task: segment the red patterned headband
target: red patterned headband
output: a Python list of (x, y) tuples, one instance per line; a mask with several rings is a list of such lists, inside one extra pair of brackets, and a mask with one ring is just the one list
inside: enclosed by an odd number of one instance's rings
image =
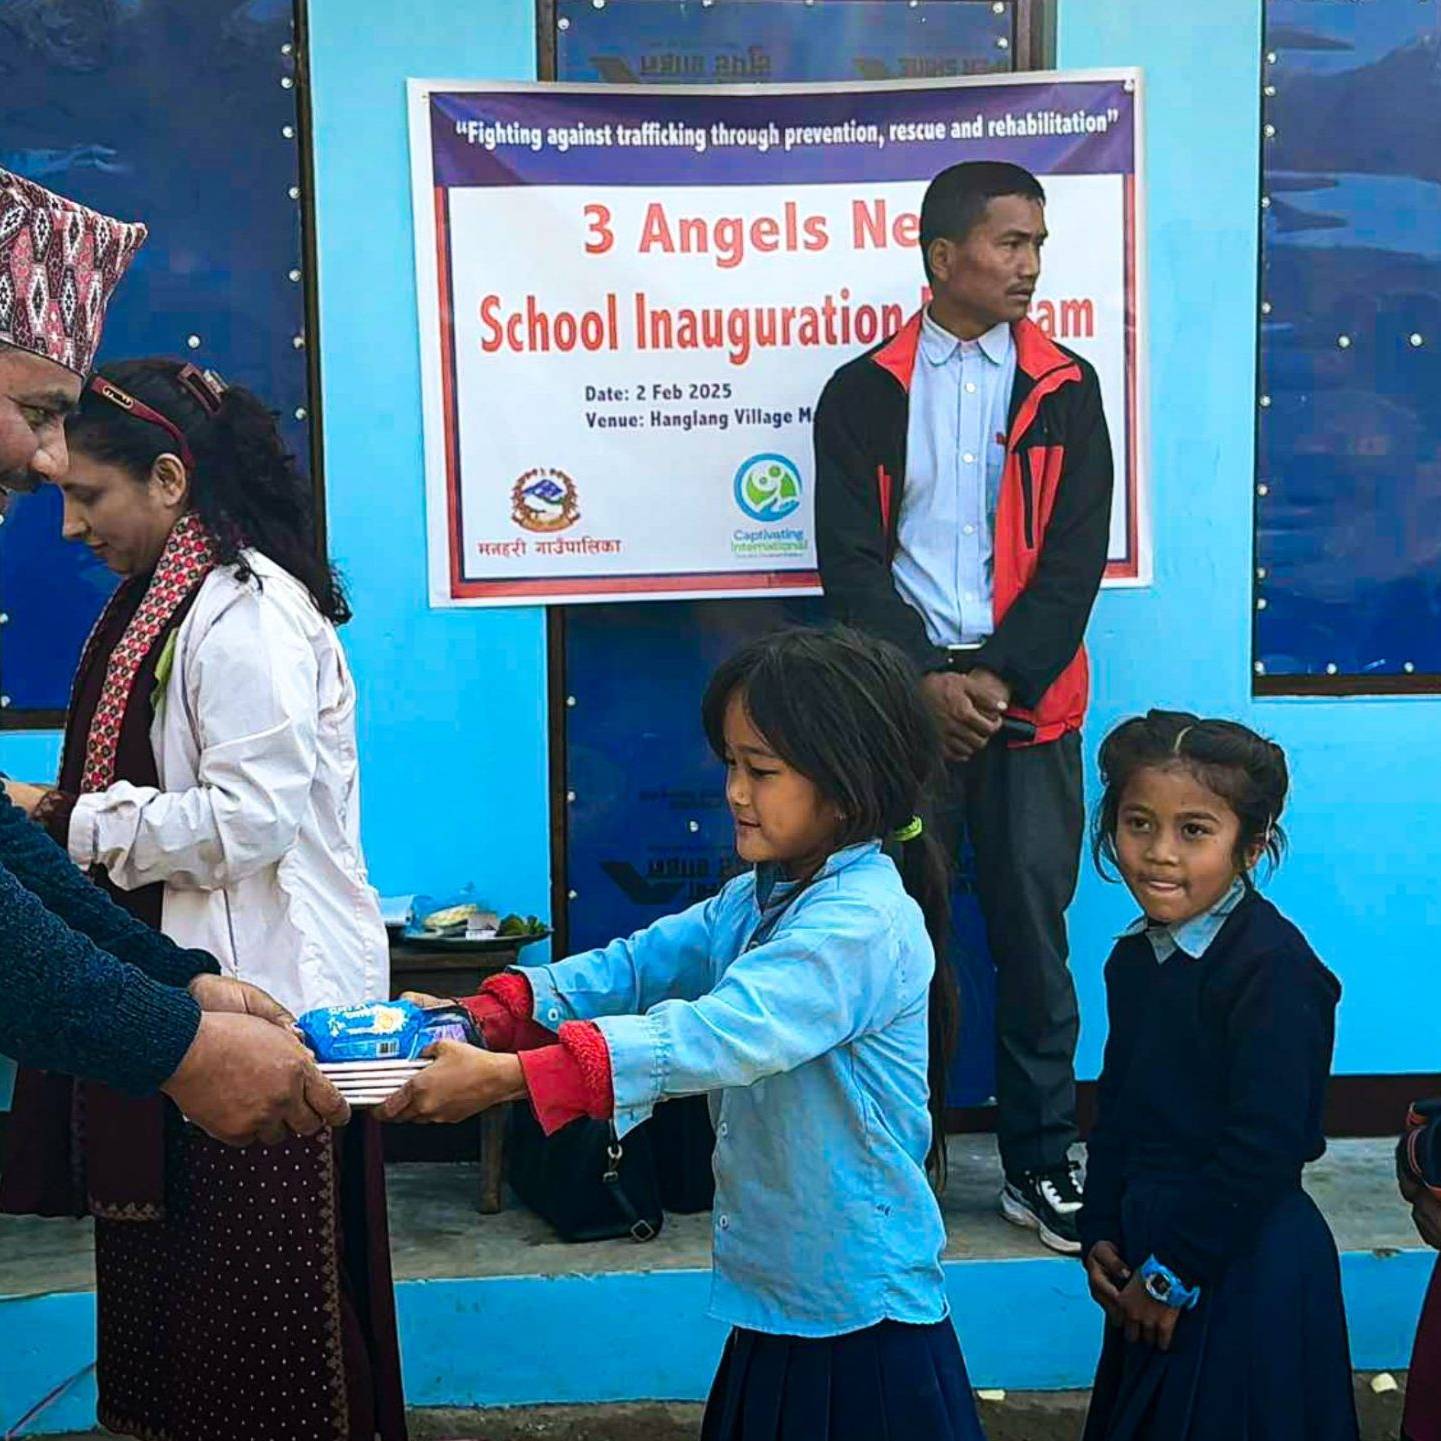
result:
[(95, 375), (90, 382), (88, 389), (110, 403), (142, 420), (160, 427), (167, 432), (176, 444), (178, 454), (188, 474), (195, 471), (194, 457), (182, 430), (166, 417), (100, 375)]

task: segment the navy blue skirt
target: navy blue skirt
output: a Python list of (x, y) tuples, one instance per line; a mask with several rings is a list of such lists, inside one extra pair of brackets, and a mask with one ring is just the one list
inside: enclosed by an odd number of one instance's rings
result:
[[(1125, 1340), (1122, 1330), (1107, 1326), (1083, 1441), (1359, 1441), (1337, 1251), (1330, 1230), (1311, 1198), (1299, 1189), (1279, 1202), (1264, 1223), (1252, 1251), (1232, 1262), (1194, 1309), (1179, 1317), (1169, 1352)], [(1132, 1263), (1150, 1254), (1164, 1221), (1184, 1191), (1176, 1181), (1142, 1179), (1129, 1182), (1123, 1202), (1121, 1251)]]
[(707, 1403), (701, 1441), (984, 1441), (960, 1347), (950, 1319), (930, 1325), (910, 1325), (888, 1320), (866, 1329), (828, 1338), (796, 1338), (735, 1329), (729, 1338)]

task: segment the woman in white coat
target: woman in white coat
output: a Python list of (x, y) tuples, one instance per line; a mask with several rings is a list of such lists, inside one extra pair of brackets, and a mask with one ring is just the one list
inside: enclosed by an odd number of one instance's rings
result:
[[(58, 786), (6, 788), (126, 907), (182, 944), (212, 952), (227, 973), (262, 987), (294, 1012), (388, 995), (387, 938), (361, 854), (354, 684), (335, 628), (350, 617), (341, 587), (315, 540), (314, 495), (258, 398), (190, 365), (151, 359), (107, 365), (90, 383), (67, 430), (72, 462), (63, 483), (66, 538), (85, 544), (123, 579), (86, 646), (76, 677)], [(186, 1124), (166, 1101), (134, 1099), (48, 1075), (21, 1073), (3, 1198), (7, 1209), (96, 1215), (100, 1419), (114, 1430), (181, 1441), (251, 1441), (255, 1436), (397, 1441), (404, 1435), (378, 1137), (364, 1120), (344, 1138), (297, 1138), (275, 1150), (226, 1151)]]

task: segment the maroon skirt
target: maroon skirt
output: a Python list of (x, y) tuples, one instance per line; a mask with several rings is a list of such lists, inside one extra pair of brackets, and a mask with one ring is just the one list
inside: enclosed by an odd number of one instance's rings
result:
[(152, 1441), (371, 1441), (404, 1441), (406, 1433), (389, 1259), (380, 1135), (373, 1121), (358, 1116), (347, 1129), (272, 1147), (228, 1148), (173, 1117), (166, 1134), (164, 1220), (96, 1220), (99, 1418), (110, 1430)]
[(1409, 1441), (1441, 1441), (1441, 1260), (1438, 1259), (1422, 1312), (1409, 1372), (1402, 1435)]

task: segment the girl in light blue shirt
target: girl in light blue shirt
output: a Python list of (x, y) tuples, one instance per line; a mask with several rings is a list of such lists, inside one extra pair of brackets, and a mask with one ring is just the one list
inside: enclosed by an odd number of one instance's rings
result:
[[(712, 1313), (733, 1326), (707, 1406), (703, 1441), (976, 1441), (982, 1434), (948, 1307), (940, 1260), (946, 1235), (930, 1178), (943, 1174), (941, 1109), (957, 1004), (950, 966), (937, 967), (949, 906), (943, 852), (916, 816), (939, 765), (939, 740), (912, 668), (896, 648), (853, 631), (796, 629), (753, 642), (716, 671), (702, 705), (706, 733), (724, 766), (738, 854), (754, 866), (710, 900), (601, 949), (501, 978), (472, 1005), (492, 1046), (547, 1041), (515, 1055), (442, 1043), (431, 1066), (385, 1108), (396, 1119), (455, 1120), (501, 1100), (527, 1096), (550, 1128), (582, 1112), (610, 1119), (621, 1138), (664, 1098), (708, 1093), (716, 1132)], [(519, 1028), (492, 1023), (521, 994)]]

